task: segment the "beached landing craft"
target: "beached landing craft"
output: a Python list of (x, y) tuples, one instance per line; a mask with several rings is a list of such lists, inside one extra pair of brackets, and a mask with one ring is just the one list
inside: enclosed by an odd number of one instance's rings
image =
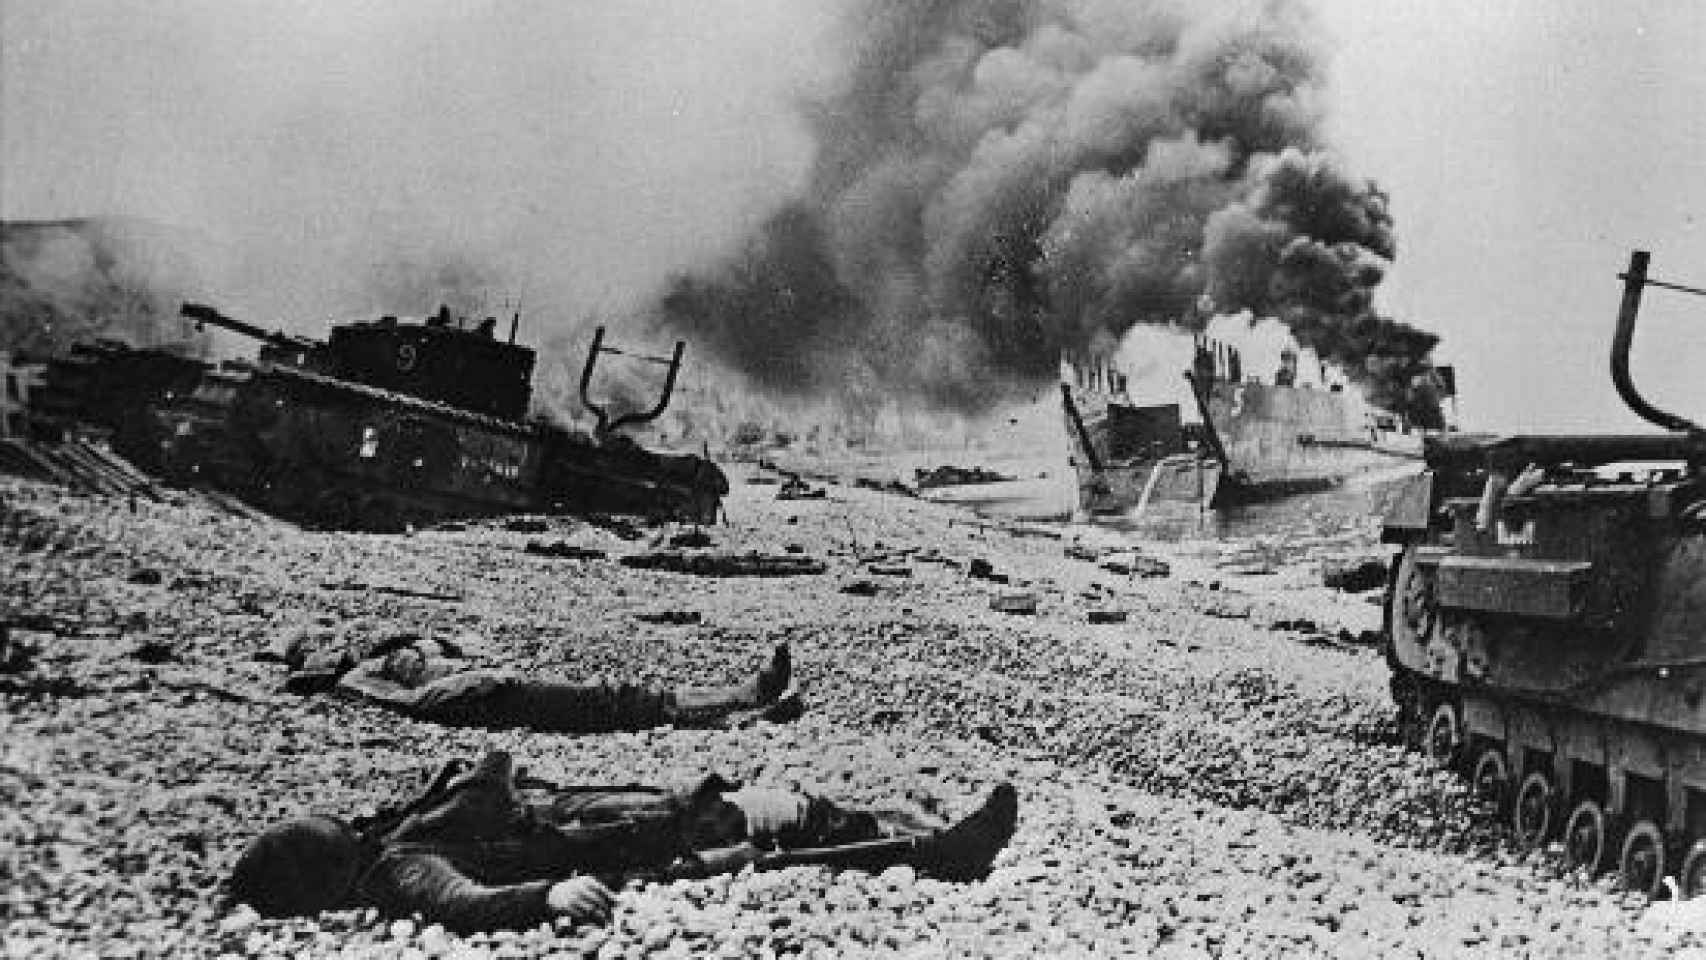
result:
[(1408, 736), (1431, 756), (1470, 775), (1473, 788), (1506, 812), (1516, 843), (1531, 847), (1561, 838), (1569, 861), (1592, 872), (1615, 868), (1628, 889), (1654, 894), (1672, 873), (1687, 896), (1706, 892), (1706, 432), (1697, 424), (1648, 404), (1629, 377), (1628, 353), (1643, 292), (1648, 286), (1706, 295), (1706, 291), (1647, 278), (1648, 254), (1637, 251), (1630, 261), (1611, 354), (1612, 380), (1629, 408), (1665, 432), (1633, 435), (1454, 438), (1427, 444), (1427, 469), (1411, 481), (1385, 518), (1384, 537), (1403, 545), (1387, 588), (1385, 642), (1393, 695)]
[[(1217, 316), (1190, 344), (1189, 360), (1151, 365), (1149, 379), (1174, 380), (1189, 393), (1181, 402), (1134, 401), (1134, 394), (1171, 395), (1172, 383), (1136, 382), (1110, 358), (1069, 357), (1063, 364), (1062, 397), (1079, 486), (1079, 509), (1091, 514), (1120, 514), (1164, 500), (1209, 506), (1328, 489), (1352, 476), (1421, 459), (1421, 431), (1409, 429), (1397, 415), (1372, 406), (1328, 364), (1278, 330), (1278, 321)], [(1272, 352), (1273, 370), (1259, 370), (1235, 345), (1249, 329), (1283, 337)]]
[(521, 512), (626, 512), (694, 522), (714, 522), (728, 487), (723, 473), (704, 457), (647, 452), (619, 430), (657, 417), (666, 408), (680, 367), (683, 343), (668, 358), (638, 357), (667, 367), (659, 398), (653, 409), (612, 418), (587, 393), (600, 354), (623, 352), (604, 345), (599, 327), (581, 378), (581, 397), (600, 424), (592, 438), (529, 416), (534, 350), (520, 345), (496, 339), (494, 317), (471, 330), (452, 324), (448, 309), (419, 323), (392, 318), (335, 326), (326, 342), (260, 329), (198, 304), (184, 304), (183, 315), (261, 341), (259, 358), (217, 367), (159, 349), (140, 350), (109, 342), (84, 346), (49, 367), (46, 385), (32, 401), (46, 422), (63, 431), (91, 424), (109, 431), (114, 449), (151, 473), (226, 492), (274, 515), (330, 528), (384, 531), (443, 518)]

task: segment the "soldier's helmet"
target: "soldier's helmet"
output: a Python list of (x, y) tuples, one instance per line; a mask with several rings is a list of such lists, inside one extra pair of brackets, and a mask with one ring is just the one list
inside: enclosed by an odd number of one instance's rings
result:
[(235, 901), (248, 904), (260, 914), (271, 917), (311, 915), (341, 905), (355, 883), (361, 860), (361, 844), (351, 826), (331, 816), (313, 816), (273, 826), (256, 838), (238, 860), (230, 877), (229, 892)]

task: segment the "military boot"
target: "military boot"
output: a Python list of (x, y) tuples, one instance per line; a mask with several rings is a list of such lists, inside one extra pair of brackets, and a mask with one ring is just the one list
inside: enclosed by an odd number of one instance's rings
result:
[(1002, 783), (996, 787), (983, 805), (953, 826), (922, 839), (906, 861), (921, 873), (939, 879), (951, 881), (968, 881), (980, 879), (987, 875), (995, 858), (1005, 846), (1016, 829), (1018, 804), (1016, 790), (1010, 783)]
[(801, 710), (798, 693), (792, 688), (791, 657), (788, 647), (784, 644), (776, 648), (769, 664), (760, 671), (754, 679), (744, 684), (724, 687), (682, 688), (668, 694), (664, 710), (667, 721), (679, 727), (732, 726), (760, 719), (768, 719), (779, 722), (796, 718)]

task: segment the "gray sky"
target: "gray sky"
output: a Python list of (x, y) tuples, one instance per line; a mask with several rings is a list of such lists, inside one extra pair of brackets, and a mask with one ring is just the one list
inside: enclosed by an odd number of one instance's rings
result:
[[(1386, 310), (1445, 336), (1439, 355), (1458, 364), (1465, 417), (1499, 428), (1563, 430), (1641, 429), (1615, 396), (1606, 371), (1609, 341), (1621, 290), (1617, 277), (1635, 247), (1652, 250), (1655, 276), (1706, 287), (1706, 5), (1689, 0), (1641, 0), (1626, 3), (1541, 0), (1317, 0), (1337, 38), (1335, 135), (1357, 170), (1380, 181), (1391, 193), (1399, 240), (1398, 261), (1382, 292)], [(1698, 420), (1706, 419), (1706, 300), (1649, 291), (1635, 345), (1633, 374), (1652, 400)]]
[[(237, 233), (261, 250), (317, 251), (304, 265), (264, 256), (238, 267), (254, 284), (226, 306), (270, 316), (317, 310), (334, 268), (379, 249), (430, 258), (409, 244), (447, 227), (513, 262), (527, 295), (558, 310), (618, 309), (656, 278), (744, 235), (808, 168), (811, 147), (790, 115), (793, 91), (819, 83), (828, 5), (785, 1), (574, 0), (551, 4), (360, 0), (307, 4), (206, 0), (0, 0), (0, 217), (37, 217), (112, 212), (154, 217), (223, 239)], [(1632, 247), (1652, 249), (1657, 276), (1706, 286), (1706, 5), (1690, 0), (1560, 3), (1555, 0), (1317, 0), (1336, 39), (1334, 134), (1350, 166), (1390, 191), (1400, 254), (1379, 301), (1387, 312), (1444, 336), (1439, 359), (1457, 363), (1467, 421), (1500, 429), (1637, 429), (1611, 390), (1604, 366), (1622, 270)], [(1706, 419), (1706, 303), (1652, 292), (1637, 343), (1635, 375), (1660, 404)], [(472, 90), (472, 106), (445, 116), (430, 94)]]
[(787, 99), (813, 80), (826, 14), (788, 0), (704, 4), (671, 0), (316, 0), (2, 0), (0, 32), (0, 215), (25, 218), (124, 212), (191, 229), (241, 255), (239, 263), (220, 263), (224, 308), (272, 324), (299, 318), (315, 333), (330, 311), (361, 304), (357, 276), (391, 276), (453, 256), (503, 268), (488, 285), (525, 298), (534, 321), (621, 307), (662, 276), (746, 234), (805, 169), (811, 150)]

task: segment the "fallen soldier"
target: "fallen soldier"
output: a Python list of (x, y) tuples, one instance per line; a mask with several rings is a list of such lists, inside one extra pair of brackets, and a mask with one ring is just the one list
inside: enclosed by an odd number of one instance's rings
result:
[(232, 898), (269, 917), (311, 915), (322, 910), (371, 906), (388, 916), (419, 916), (459, 932), (528, 928), (559, 916), (580, 924), (608, 922), (616, 888), (630, 880), (663, 881), (737, 871), (750, 864), (759, 870), (806, 864), (877, 871), (901, 863), (941, 880), (964, 881), (983, 877), (1016, 828), (1018, 798), (1011, 784), (999, 784), (984, 805), (952, 827), (933, 831), (897, 817), (885, 824), (875, 814), (845, 810), (822, 798), (776, 789), (738, 788), (714, 775), (685, 791), (643, 787), (560, 787), (516, 776), (509, 754), (493, 751), (475, 764), (447, 764), (419, 800), (353, 824), (328, 816), (313, 816), (273, 827), (257, 837), (239, 859), (228, 884)]
[(286, 682), (286, 688), (302, 694), (326, 690), (381, 705), (418, 719), (448, 725), (496, 728), (523, 727), (545, 732), (592, 733), (645, 729), (658, 726), (697, 727), (733, 726), (759, 719), (782, 721), (796, 718), (803, 708), (791, 684), (791, 659), (787, 645), (777, 646), (769, 663), (745, 684), (716, 687), (686, 687), (662, 692), (630, 684), (571, 684), (536, 680), (508, 671), (462, 668), (452, 660), (428, 655), (418, 645), (405, 645), (350, 665), (299, 670)]

